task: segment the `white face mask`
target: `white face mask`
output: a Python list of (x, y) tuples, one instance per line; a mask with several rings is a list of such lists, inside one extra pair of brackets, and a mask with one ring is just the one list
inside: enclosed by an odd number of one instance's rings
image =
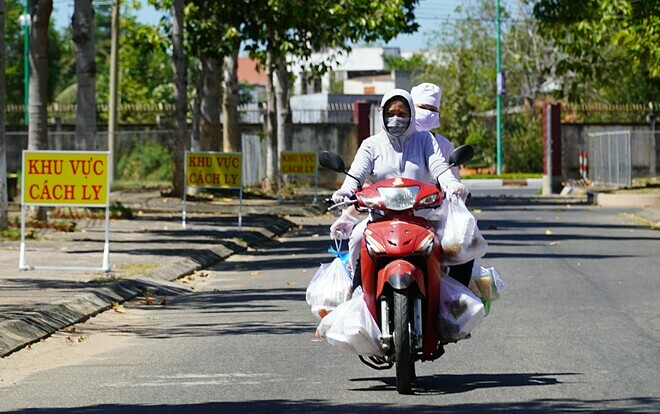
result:
[(386, 126), (387, 130), (394, 136), (399, 137), (407, 130), (410, 123), (410, 118), (408, 118), (393, 116), (395, 117), (391, 117), (385, 118)]
[(428, 131), (432, 129), (438, 128), (440, 124), (439, 121), (439, 113), (420, 108), (416, 108), (416, 129), (419, 131)]

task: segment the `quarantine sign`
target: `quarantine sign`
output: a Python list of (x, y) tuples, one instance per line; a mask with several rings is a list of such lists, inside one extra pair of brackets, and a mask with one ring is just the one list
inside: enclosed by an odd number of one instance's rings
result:
[(303, 175), (316, 175), (317, 161), (315, 152), (281, 152), (280, 157), (280, 174)]
[(109, 182), (108, 178), (109, 152), (77, 152), (55, 151), (23, 151), (23, 177), (22, 196), (24, 205), (40, 205), (44, 206), (73, 205), (104, 207), (108, 205), (109, 195)]
[(192, 187), (219, 188), (238, 188), (242, 187), (242, 154), (238, 153), (186, 152), (186, 185)]

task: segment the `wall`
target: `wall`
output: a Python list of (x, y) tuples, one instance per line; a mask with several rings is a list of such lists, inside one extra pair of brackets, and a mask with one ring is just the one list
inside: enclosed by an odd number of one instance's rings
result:
[(615, 131), (631, 131), (632, 143), (632, 153), (633, 177), (647, 176), (652, 174), (651, 169), (655, 156), (656, 164), (660, 154), (660, 133), (655, 133), (655, 152), (652, 139), (651, 128), (648, 124), (580, 124), (564, 123), (561, 128), (562, 134), (562, 175), (564, 179), (573, 178), (580, 178), (579, 169), (578, 151), (582, 149), (587, 150), (586, 140), (588, 133)]

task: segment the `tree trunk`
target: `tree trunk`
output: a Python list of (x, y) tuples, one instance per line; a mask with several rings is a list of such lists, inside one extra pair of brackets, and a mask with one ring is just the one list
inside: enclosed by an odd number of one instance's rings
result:
[(29, 61), (30, 70), (29, 93), (29, 107), (28, 150), (44, 150), (48, 148), (47, 111), (48, 69), (47, 38), (50, 17), (53, 5), (51, 0), (28, 0), (28, 6), (31, 22), (29, 38), (30, 42)]
[(192, 151), (200, 151), (201, 149), (200, 141), (201, 137), (201, 99), (203, 88), (203, 69), (201, 64), (201, 60), (199, 60), (197, 65), (196, 78), (196, 85), (195, 94), (193, 102), (192, 127), (193, 130), (192, 135), (192, 144), (191, 142)]
[(277, 121), (276, 102), (276, 98), (273, 84), (274, 72), (274, 66), (272, 52), (269, 45), (266, 55), (266, 73), (267, 77), (266, 90), (267, 105), (266, 110), (266, 139), (267, 151), (266, 174), (266, 180), (264, 184), (266, 190), (272, 190), (277, 188), (278, 170), (277, 132), (276, 125)]
[(174, 135), (173, 156), (174, 160), (173, 183), (173, 196), (180, 197), (183, 195), (184, 182), (184, 155), (185, 151), (190, 149), (190, 141), (187, 131), (187, 64), (184, 47), (184, 28), (183, 24), (184, 14), (184, 0), (174, 0), (172, 7), (173, 20), (172, 23), (172, 35), (173, 51), (172, 60), (175, 88), (175, 104), (173, 121)]
[(234, 40), (234, 47), (232, 53), (224, 59), (223, 94), (223, 147), (225, 152), (241, 152), (241, 133), (239, 125), (238, 104), (239, 104), (238, 93), (238, 82), (237, 73), (238, 55), (241, 43), (239, 37)]
[(292, 150), (292, 120), (290, 108), (290, 81), (287, 66), (285, 59), (280, 59), (276, 68), (275, 75), (275, 84), (277, 111), (277, 125), (278, 147), (279, 152)]
[(6, 148), (5, 121), (5, 107), (6, 85), (5, 63), (6, 55), (5, 26), (5, 18), (6, 8), (4, 0), (0, 0), (0, 230), (6, 230), (8, 227), (8, 202), (7, 179)]
[[(29, 116), (28, 133), (28, 150), (48, 150), (47, 102), (48, 80), (48, 60), (47, 45), (49, 21), (53, 6), (52, 0), (28, 0), (28, 8), (31, 22), (29, 36), (30, 45), (29, 58), (30, 75), (29, 82), (29, 99), (28, 112)], [(34, 213), (35, 218), (40, 221), (47, 221), (47, 209), (39, 206)]]
[(200, 140), (200, 146), (202, 151), (220, 151), (222, 148), (220, 129), (220, 109), (221, 65), (219, 59), (207, 57), (202, 57), (202, 62), (203, 90), (201, 104), (201, 124), (200, 129), (201, 133)]
[(77, 99), (77, 110), (75, 146), (77, 150), (98, 150), (99, 145), (96, 133), (96, 78), (95, 45), (94, 24), (92, 0), (76, 0), (74, 4), (74, 14), (72, 18), (73, 40), (75, 45), (76, 53)]

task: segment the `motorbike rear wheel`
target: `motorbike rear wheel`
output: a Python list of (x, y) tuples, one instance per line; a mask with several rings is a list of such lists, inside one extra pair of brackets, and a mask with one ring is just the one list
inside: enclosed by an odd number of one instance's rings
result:
[(410, 306), (409, 289), (401, 292), (394, 290), (393, 295), (393, 330), (396, 372), (396, 381), (397, 391), (401, 394), (408, 394), (412, 393), (412, 384), (415, 378), (414, 359), (412, 349), (411, 329), (412, 317), (412, 307)]

